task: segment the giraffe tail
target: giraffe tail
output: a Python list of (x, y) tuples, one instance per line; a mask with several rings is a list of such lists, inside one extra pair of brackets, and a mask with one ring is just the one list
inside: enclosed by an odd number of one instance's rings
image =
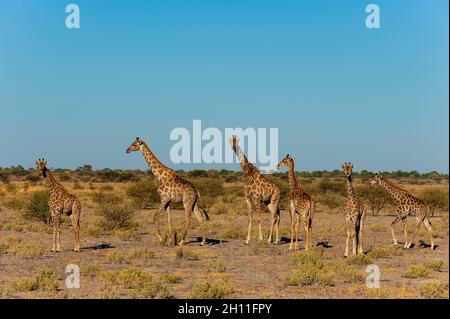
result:
[(311, 229), (312, 227), (312, 221), (314, 216), (315, 210), (315, 205), (314, 201), (311, 201), (309, 214), (308, 219), (308, 228)]
[(204, 205), (203, 201), (201, 201), (199, 192), (197, 191), (198, 196), (197, 203), (198, 206), (202, 211), (207, 221), (209, 221), (209, 216), (207, 212), (206, 206)]

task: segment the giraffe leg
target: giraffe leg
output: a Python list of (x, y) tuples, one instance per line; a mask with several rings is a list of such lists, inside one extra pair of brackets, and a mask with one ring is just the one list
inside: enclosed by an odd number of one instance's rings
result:
[(52, 249), (51, 250), (52, 252), (56, 252), (56, 249), (57, 235), (56, 214), (54, 213), (52, 213), (51, 216), (52, 221), (53, 235)]
[(56, 225), (56, 246), (55, 250), (56, 252), (60, 252), (61, 251), (60, 242), (60, 236), (61, 232), (60, 227), (60, 217), (59, 213), (56, 217), (55, 223)]
[(299, 241), (300, 223), (300, 214), (301, 213), (297, 214), (296, 223), (296, 230), (295, 239), (294, 250), (299, 250), (300, 248)]
[(420, 228), (420, 226), (424, 220), (424, 218), (417, 218), (416, 224), (416, 228), (415, 232), (414, 232), (410, 242), (407, 244), (405, 248), (409, 249), (413, 246), (412, 245), (414, 242)]
[(352, 254), (353, 256), (356, 255), (357, 249), (357, 233), (355, 225), (352, 231), (352, 244), (353, 242), (352, 249)]
[(433, 239), (432, 231), (432, 227), (428, 217), (426, 217), (424, 221), (424, 224), (428, 231), (430, 235), (430, 239), (431, 249), (434, 250), (435, 246)]
[(199, 224), (202, 236), (202, 240), (201, 245), (202, 247), (206, 242), (206, 235), (204, 227), (204, 221), (202, 212), (199, 210), (198, 205), (197, 203), (194, 207), (194, 215), (196, 218)]
[(245, 242), (246, 245), (248, 245), (250, 241), (251, 237), (251, 232), (253, 217), (253, 207), (252, 203), (250, 199), (247, 199), (248, 218), (248, 227), (247, 238)]
[(276, 229), (275, 227), (276, 233), (276, 237), (275, 242), (276, 246), (281, 241), (280, 234), (280, 210), (281, 209), (277, 208), (276, 213)]
[(185, 205), (185, 226), (184, 230), (182, 234), (182, 238), (179, 244), (180, 246), (184, 245), (188, 231), (190, 227), (191, 220), (193, 208), (194, 205), (190, 202), (186, 204)]
[(398, 245), (398, 243), (395, 235), (394, 226), (396, 224), (404, 217), (401, 216), (397, 216), (393, 221), (391, 224), (391, 231), (394, 244), (394, 245)]
[(262, 218), (261, 203), (258, 199), (255, 204), (255, 208), (256, 214), (258, 221), (258, 223), (259, 241), (263, 241), (262, 230)]
[(294, 216), (295, 212), (291, 203), (290, 209), (289, 207), (290, 219), (291, 229), (290, 244), (288, 249), (291, 250), (294, 248), (294, 227), (295, 223)]
[(348, 257), (349, 246), (349, 242), (351, 235), (350, 228), (349, 230), (349, 225), (347, 225), (347, 235), (345, 249), (344, 257)]
[(167, 213), (168, 236), (168, 242), (169, 246), (174, 245), (176, 245), (176, 234), (174, 233), (173, 232), (172, 226), (171, 215), (170, 207), (167, 207), (166, 211)]
[(308, 221), (304, 221), (303, 225), (305, 236), (305, 250), (307, 251), (309, 248), (309, 234), (307, 222)]
[(276, 218), (273, 212), (269, 209), (271, 213), (271, 225), (269, 235), (267, 241), (268, 244), (272, 243), (273, 239), (273, 234), (276, 223)]
[(153, 222), (155, 225), (156, 230), (158, 239), (160, 244), (161, 244), (164, 242), (163, 238), (161, 234), (160, 223), (160, 216), (167, 208), (170, 202), (170, 200), (161, 198), (161, 200), (159, 208), (155, 214), (153, 220)]
[(401, 220), (402, 222), (404, 234), (404, 248), (408, 248), (408, 237), (407, 226), (407, 222), (406, 218), (404, 218)]
[(269, 204), (268, 208), (271, 214), (271, 226), (269, 236), (267, 241), (268, 243), (272, 243), (273, 239), (273, 234), (274, 228), (276, 234), (275, 243), (276, 245), (279, 241), (279, 231), (278, 227), (279, 219), (279, 214), (278, 207), (274, 205), (270, 204)]
[(80, 211), (73, 213), (70, 217), (73, 228), (74, 240), (75, 244), (74, 251), (79, 252), (80, 250), (80, 240), (79, 235), (80, 225), (79, 221), (80, 221)]

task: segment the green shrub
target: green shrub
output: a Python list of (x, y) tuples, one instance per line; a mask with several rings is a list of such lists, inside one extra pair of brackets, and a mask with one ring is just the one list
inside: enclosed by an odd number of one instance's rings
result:
[(430, 283), (426, 283), (419, 287), (419, 291), (420, 295), (424, 298), (431, 299), (447, 299), (449, 298), (448, 293), (448, 282), (447, 284), (442, 282), (428, 282)]
[(123, 204), (106, 204), (100, 206), (99, 210), (99, 214), (102, 218), (99, 225), (106, 231), (116, 230), (121, 229), (129, 229), (133, 228), (138, 225), (132, 221), (134, 213), (130, 210)]
[(323, 194), (325, 195), (321, 195), (318, 199), (318, 202), (323, 205), (324, 205), (332, 211), (340, 207), (343, 207), (344, 203), (344, 202), (343, 198), (337, 195), (331, 194)]
[(2, 205), (5, 208), (13, 210), (14, 212), (18, 212), (22, 210), (26, 207), (26, 201), (23, 197), (19, 196), (14, 196), (5, 200)]
[(58, 286), (58, 282), (54, 270), (49, 268), (43, 268), (38, 270), (37, 274), (31, 278), (17, 279), (12, 281), (12, 286), (15, 291), (34, 291), (36, 290), (48, 292), (55, 292)]
[(359, 255), (354, 255), (349, 257), (346, 261), (349, 265), (357, 265), (361, 266), (368, 265), (372, 263), (372, 259), (368, 255), (364, 255), (358, 254)]
[(153, 206), (160, 201), (158, 191), (157, 193), (158, 186), (155, 182), (147, 180), (143, 180), (134, 183), (127, 188), (126, 192), (127, 196), (131, 198), (135, 207), (142, 208), (152, 207)]
[(50, 223), (50, 210), (48, 205), (49, 197), (50, 196), (48, 191), (36, 191), (31, 194), (29, 199), (25, 207), (23, 216), (28, 219), (38, 220), (48, 224)]
[(447, 191), (441, 190), (443, 189), (432, 187), (430, 187), (423, 190), (419, 197), (426, 202), (429, 206), (431, 211), (431, 215), (435, 215), (434, 214), (437, 209), (447, 211), (449, 206), (448, 195), (449, 197), (448, 189)]
[(424, 262), (423, 265), (424, 266), (429, 269), (433, 271), (439, 272), (442, 271), (442, 267), (445, 265), (444, 261), (440, 260), (430, 260)]
[(294, 264), (296, 265), (292, 275), (286, 277), (286, 284), (295, 286), (298, 285), (312, 285), (316, 283), (326, 285), (332, 285), (332, 279), (324, 264), (322, 260), (323, 249), (319, 248), (314, 248), (314, 249), (306, 251), (302, 253), (298, 253), (294, 255)]
[(355, 189), (358, 195), (360, 195), (364, 202), (368, 204), (368, 205), (371, 210), (373, 216), (378, 215), (381, 210), (388, 204), (392, 204), (391, 198), (384, 189), (379, 187), (375, 187), (370, 185), (358, 185)]
[(224, 189), (222, 180), (218, 179), (204, 178), (198, 178), (193, 181), (193, 182), (198, 189), (203, 199), (203, 197), (205, 197), (214, 198), (224, 194)]
[(97, 210), (101, 218), (99, 225), (104, 231), (119, 230), (128, 230), (136, 227), (137, 223), (133, 222), (134, 212), (129, 209), (123, 202), (123, 198), (116, 195), (102, 192), (96, 192), (92, 194), (93, 201), (97, 204), (98, 208)]
[(228, 281), (224, 280), (217, 282), (213, 282), (210, 280), (206, 280), (193, 286), (192, 290), (188, 298), (191, 299), (228, 299), (232, 297), (234, 293), (234, 289)]
[(342, 196), (346, 196), (347, 191), (346, 186), (344, 182), (338, 181), (321, 180), (318, 185), (318, 190), (323, 194), (325, 193), (329, 193), (338, 195)]
[(432, 276), (432, 270), (428, 268), (423, 265), (412, 265), (414, 266), (409, 266), (406, 272), (404, 272), (402, 276), (406, 278), (412, 279), (419, 278), (428, 278)]
[(149, 272), (131, 268), (132, 269), (114, 270), (103, 271), (97, 273), (98, 278), (106, 284), (105, 286), (108, 291), (112, 290), (125, 289), (130, 290), (131, 296), (134, 298), (171, 298), (172, 296), (166, 285), (159, 280), (155, 279)]

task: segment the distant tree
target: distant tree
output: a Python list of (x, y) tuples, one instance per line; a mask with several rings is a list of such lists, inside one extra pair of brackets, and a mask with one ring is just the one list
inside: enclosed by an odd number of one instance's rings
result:
[(191, 170), (193, 171), (189, 171), (188, 174), (189, 177), (208, 177), (208, 175), (207, 171), (203, 170)]
[(26, 205), (24, 212), (24, 217), (44, 222), (44, 223), (49, 224), (50, 222), (50, 210), (48, 205), (49, 197), (49, 191), (34, 191), (31, 195)]
[(86, 164), (80, 169), (84, 172), (92, 172), (93, 168), (92, 169), (92, 165)]
[(437, 209), (446, 210), (448, 210), (449, 205), (449, 201), (448, 198), (449, 194), (448, 192), (436, 187), (429, 187), (425, 189), (424, 189), (420, 195), (419, 197), (426, 202), (429, 205), (431, 212), (432, 217)]
[(355, 189), (356, 191), (368, 205), (371, 210), (373, 216), (378, 215), (381, 210), (389, 203), (391, 203), (391, 200), (388, 194), (381, 188), (368, 185), (358, 185)]

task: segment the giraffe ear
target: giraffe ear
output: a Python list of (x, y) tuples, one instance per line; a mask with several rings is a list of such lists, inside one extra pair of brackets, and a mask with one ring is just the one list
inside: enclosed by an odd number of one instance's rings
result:
[(44, 165), (47, 166), (48, 164), (47, 160), (46, 162), (45, 160)]

